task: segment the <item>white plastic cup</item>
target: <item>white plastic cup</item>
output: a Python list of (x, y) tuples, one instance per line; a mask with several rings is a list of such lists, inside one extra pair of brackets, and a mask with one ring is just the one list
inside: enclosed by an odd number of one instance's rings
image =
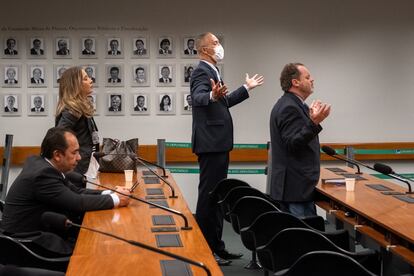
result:
[(125, 181), (128, 182), (132, 182), (133, 176), (133, 174), (134, 170), (124, 170), (125, 176)]
[(346, 190), (347, 191), (351, 192), (355, 190), (355, 185), (356, 179), (354, 178), (345, 178)]

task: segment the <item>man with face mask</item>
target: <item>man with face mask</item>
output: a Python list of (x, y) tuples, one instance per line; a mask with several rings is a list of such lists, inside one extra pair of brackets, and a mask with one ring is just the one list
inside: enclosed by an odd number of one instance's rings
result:
[(245, 84), (231, 93), (227, 90), (216, 66), (217, 62), (224, 58), (224, 50), (216, 36), (211, 33), (205, 33), (197, 36), (196, 46), (200, 61), (199, 65), (192, 73), (190, 85), (192, 104), (193, 127), (192, 132), (192, 150), (197, 155), (200, 168), (200, 181), (198, 189), (198, 200), (196, 210), (196, 219), (219, 265), (229, 265), (232, 259), (239, 258), (243, 255), (228, 252), (222, 239), (223, 215), (218, 209), (216, 203), (210, 198), (209, 193), (219, 181), (227, 177), (227, 173), (229, 162), (229, 153), (233, 147), (233, 125), (229, 108), (241, 102), (249, 97), (248, 91), (263, 84), (263, 77), (256, 74), (251, 78), (246, 74)]

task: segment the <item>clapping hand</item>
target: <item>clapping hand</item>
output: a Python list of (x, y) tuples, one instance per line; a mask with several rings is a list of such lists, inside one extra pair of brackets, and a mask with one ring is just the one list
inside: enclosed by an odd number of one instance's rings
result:
[(212, 97), (214, 101), (215, 101), (225, 96), (228, 92), (228, 90), (226, 86), (221, 84), (222, 83), (218, 81), (217, 83), (212, 79), (210, 79), (211, 83), (212, 91)]
[(245, 78), (246, 84), (249, 90), (253, 89), (258, 86), (262, 85), (264, 82), (264, 77), (257, 74), (256, 74), (251, 78), (250, 78), (248, 73), (246, 73), (246, 80)]
[(326, 103), (323, 103), (319, 100), (314, 100), (309, 108), (309, 113), (310, 117), (314, 124), (318, 125), (319, 124), (327, 117), (328, 117), (330, 113), (331, 105)]

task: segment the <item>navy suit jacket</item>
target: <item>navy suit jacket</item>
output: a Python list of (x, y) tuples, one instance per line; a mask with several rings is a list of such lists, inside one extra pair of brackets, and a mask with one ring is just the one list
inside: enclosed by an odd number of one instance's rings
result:
[(194, 153), (224, 152), (229, 151), (233, 148), (233, 123), (229, 108), (241, 102), (249, 97), (246, 87), (242, 86), (215, 102), (210, 101), (210, 93), (212, 89), (210, 78), (217, 82), (219, 81), (215, 72), (209, 65), (201, 61), (197, 67), (192, 73), (190, 87), (193, 107), (192, 112), (193, 121), (192, 126), (192, 149)]
[(8, 232), (13, 233), (37, 231), (42, 230), (41, 216), (44, 212), (49, 211), (56, 212), (68, 215), (76, 213), (82, 213), (88, 211), (114, 208), (113, 201), (110, 195), (100, 195), (102, 191), (79, 188), (63, 177), (62, 173), (56, 169), (42, 157), (38, 156), (31, 156), (26, 161), (22, 171), (11, 186), (6, 198), (5, 203), (2, 222), (2, 227)]
[(318, 182), (320, 173), (320, 147), (318, 134), (322, 129), (321, 125), (316, 125), (312, 122), (304, 105), (300, 99), (292, 93), (286, 92), (273, 107), (270, 118), (270, 130), (272, 154), (271, 189), (271, 196), (277, 200), (289, 202), (298, 202), (309, 201), (313, 199), (313, 192), (315, 187)]

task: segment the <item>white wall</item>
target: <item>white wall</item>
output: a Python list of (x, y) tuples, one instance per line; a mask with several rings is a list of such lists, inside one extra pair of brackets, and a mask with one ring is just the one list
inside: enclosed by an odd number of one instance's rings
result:
[[(271, 108), (281, 93), (278, 78), (284, 64), (294, 61), (303, 62), (308, 66), (315, 79), (315, 91), (310, 100), (318, 98), (332, 104), (332, 114), (323, 124), (324, 129), (320, 136), (322, 142), (357, 142), (412, 141), (414, 136), (412, 103), (414, 99), (413, 56), (414, 37), (412, 13), (414, 2), (409, 0), (385, 1), (332, 0), (262, 1), (225, 1), (213, 0), (206, 2), (160, 0), (156, 1), (112, 1), (114, 7), (102, 1), (56, 1), (46, 0), (35, 2), (15, 0), (13, 10), (0, 9), (0, 26), (21, 27), (44, 26), (66, 27), (127, 26), (147, 28), (151, 43), (152, 57), (147, 61), (151, 66), (151, 71), (155, 72), (155, 65), (164, 62), (154, 57), (158, 36), (170, 34), (181, 44), (181, 36), (210, 31), (223, 35), (225, 49), (224, 78), (229, 88), (235, 88), (243, 82), (244, 72), (264, 74), (265, 84), (252, 92), (249, 101), (231, 109), (234, 120), (236, 143), (264, 143), (269, 140), (268, 121)], [(156, 101), (152, 101), (153, 113), (148, 116), (132, 116), (127, 112), (125, 116), (113, 117), (103, 116), (103, 111), (96, 118), (101, 136), (122, 138), (139, 137), (141, 144), (155, 144), (157, 138), (165, 138), (169, 141), (190, 141), (191, 131), (191, 115), (158, 116), (154, 113)], [(7, 133), (15, 134), (14, 145), (39, 145), (46, 130), (54, 124), (53, 111), (46, 117), (27, 117), (26, 107), (21, 117), (0, 117), (0, 138)], [(119, 34), (126, 41), (140, 32), (133, 31), (46, 31), (33, 34), (42, 34), (51, 40), (58, 35), (70, 35), (74, 43), (73, 50), (77, 52), (79, 45), (76, 41), (83, 35), (95, 35), (104, 42), (105, 35)], [(150, 93), (165, 91), (181, 93), (187, 89), (181, 86), (159, 89), (154, 86), (155, 78), (153, 74), (152, 87), (143, 90)], [(178, 182), (192, 182), (193, 192), (198, 180), (193, 175), (177, 176)], [(15, 33), (24, 40), (33, 32), (0, 31), (2, 37)], [(101, 82), (104, 78), (104, 65), (109, 62), (103, 58), (92, 61), (102, 67), (99, 71)], [(25, 106), (26, 94), (35, 91), (24, 84), (19, 90)], [(177, 55), (176, 59), (168, 60), (169, 63), (181, 64), (188, 63)], [(103, 95), (109, 91), (102, 83), (95, 91)], [(50, 55), (44, 62), (50, 66), (59, 62)], [(126, 58), (120, 62), (128, 66), (137, 61)], [(121, 90), (127, 94), (137, 90), (128, 86)], [(50, 96), (57, 93), (57, 88), (46, 88)], [(71, 64), (86, 63), (75, 56)], [(24, 58), (19, 61), (24, 67), (30, 62)], [(1, 88), (1, 94), (17, 90)], [(105, 105), (101, 99), (101, 109)], [(10, 61), (0, 60), (2, 64)]]

